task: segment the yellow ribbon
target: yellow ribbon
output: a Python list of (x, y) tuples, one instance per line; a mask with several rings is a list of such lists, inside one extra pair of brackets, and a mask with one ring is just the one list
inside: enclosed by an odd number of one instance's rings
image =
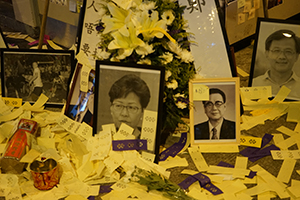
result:
[(159, 31), (163, 33), (166, 37), (168, 37), (169, 40), (175, 44), (176, 44), (176, 40), (171, 37), (164, 29), (157, 27), (156, 28), (152, 28), (144, 30), (140, 30), (139, 32), (141, 33), (151, 31)]

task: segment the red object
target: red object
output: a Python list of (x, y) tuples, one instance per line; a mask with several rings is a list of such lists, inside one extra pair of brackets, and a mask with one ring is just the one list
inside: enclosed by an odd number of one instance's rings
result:
[(12, 157), (18, 159), (16, 160), (20, 160), (24, 151), (26, 146), (28, 146), (26, 132), (30, 133), (34, 135), (37, 131), (38, 125), (36, 121), (25, 119), (21, 119), (18, 125), (18, 129), (15, 133), (10, 141), (9, 140), (8, 146), (5, 152), (4, 157)]
[(32, 120), (25, 119), (21, 119), (18, 125), (18, 129), (17, 130), (11, 138), (8, 143), (4, 154), (0, 159), (0, 166), (3, 173), (9, 173), (18, 174), (22, 173), (24, 168), (25, 164), (20, 162), (21, 158), (26, 154), (26, 150), (30, 150), (30, 147), (27, 140), (27, 134), (31, 134), (35, 137), (37, 132), (38, 127), (38, 123)]
[(32, 163), (31, 162), (30, 168), (34, 183), (34, 187), (35, 187), (40, 190), (47, 190), (51, 189), (56, 185), (59, 183), (59, 179), (57, 162), (53, 159), (47, 159), (47, 160), (40, 162), (42, 161), (37, 161), (37, 160)]

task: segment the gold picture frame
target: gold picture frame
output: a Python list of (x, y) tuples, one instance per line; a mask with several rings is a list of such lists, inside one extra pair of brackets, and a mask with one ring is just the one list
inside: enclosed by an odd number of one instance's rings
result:
[[(240, 132), (239, 128), (240, 124), (240, 100), (239, 89), (240, 85), (238, 76), (231, 78), (218, 78), (196, 79), (190, 80), (189, 85), (190, 101), (192, 105), (190, 109), (190, 125), (191, 145), (218, 144), (239, 144), (240, 140)], [(217, 139), (212, 139), (213, 134), (214, 134), (211, 128), (216, 128)]]

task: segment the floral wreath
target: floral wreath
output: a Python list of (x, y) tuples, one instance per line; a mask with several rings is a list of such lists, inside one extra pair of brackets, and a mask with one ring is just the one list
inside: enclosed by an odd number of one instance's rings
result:
[(142, 64), (164, 66), (165, 70), (164, 105), (163, 117), (164, 121), (163, 130), (168, 131), (175, 130), (179, 123), (184, 123), (181, 117), (188, 117), (190, 104), (189, 102), (188, 89), (189, 80), (193, 78), (195, 74), (195, 70), (193, 62), (194, 60), (189, 48), (191, 42), (188, 39), (191, 34), (186, 31), (186, 22), (182, 16), (185, 6), (180, 6), (177, 1), (173, 0), (112, 0), (101, 0), (100, 20), (97, 23), (97, 29), (100, 38), (97, 51), (94, 57), (99, 60), (106, 60)]

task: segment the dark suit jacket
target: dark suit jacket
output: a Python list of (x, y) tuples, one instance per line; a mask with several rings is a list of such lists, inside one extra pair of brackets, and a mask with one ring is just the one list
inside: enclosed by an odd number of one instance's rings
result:
[[(220, 139), (235, 139), (235, 122), (224, 119), (221, 128), (220, 135)], [(210, 132), (209, 128), (209, 124), (207, 120), (206, 122), (201, 123), (194, 126), (194, 130), (195, 140), (202, 139), (209, 139)]]

